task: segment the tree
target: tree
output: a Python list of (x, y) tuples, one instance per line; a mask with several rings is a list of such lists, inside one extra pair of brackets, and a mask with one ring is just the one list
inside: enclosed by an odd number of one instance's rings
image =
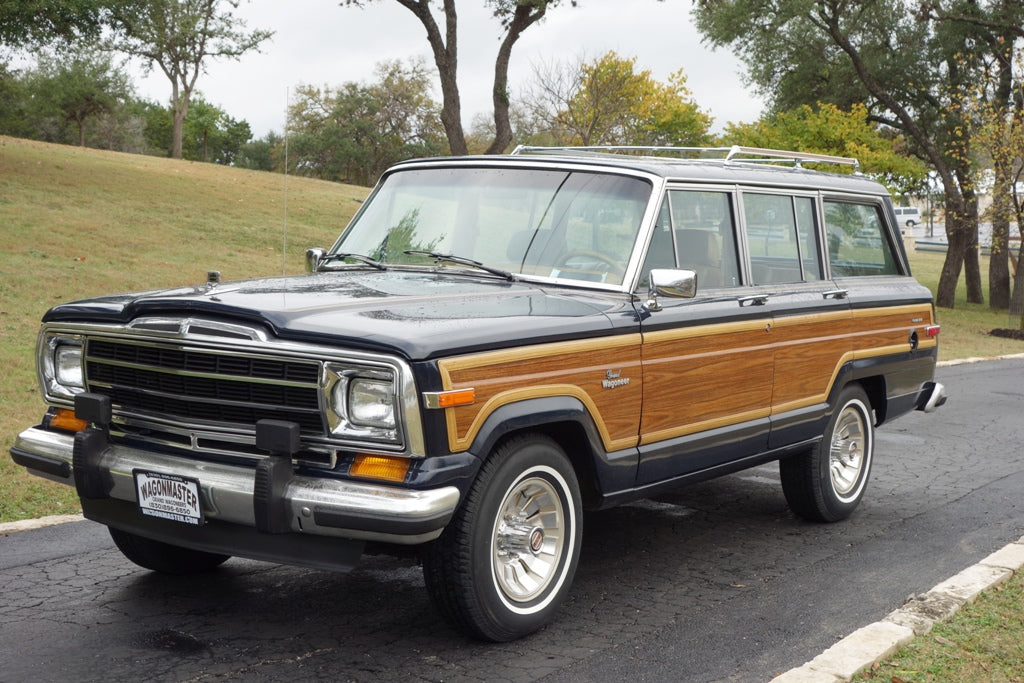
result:
[(685, 85), (686, 80), (682, 70), (672, 74), (666, 84), (654, 79), (649, 70), (636, 70), (636, 59), (625, 59), (611, 51), (587, 64), (581, 60), (573, 64), (536, 67), (534, 83), (525, 98), (542, 135), (554, 144), (599, 145), (699, 145), (708, 142), (711, 118), (699, 109)]
[[(461, 102), (457, 83), (458, 49), (457, 43), (458, 19), (455, 0), (442, 0), (444, 34), (432, 13), (430, 0), (394, 0), (413, 13), (426, 30), (428, 40), (438, 72), (442, 95), (441, 119), (452, 155), (465, 155), (468, 149), (461, 119)], [(504, 33), (496, 56), (492, 93), (494, 113), (494, 138), (485, 153), (499, 154), (509, 146), (513, 135), (509, 117), (508, 68), (513, 47), (525, 30), (542, 20), (548, 11), (560, 4), (563, 0), (485, 0), (485, 4), (492, 8), (494, 16), (500, 20)], [(344, 0), (344, 5), (362, 7), (375, 0)], [(574, 7), (577, 0), (569, 0)]]
[[(896, 152), (896, 143), (900, 141), (883, 135), (868, 119), (868, 109), (862, 104), (855, 104), (847, 112), (832, 104), (823, 103), (815, 107), (801, 105), (798, 109), (771, 114), (754, 123), (744, 124), (727, 124), (721, 137), (723, 144), (779, 149), (790, 149), (857, 158), (862, 166), (862, 171), (875, 177), (894, 193), (905, 194), (921, 186), (927, 171), (924, 165), (917, 159)], [(829, 167), (834, 173), (838, 169)]]
[[(984, 50), (977, 27), (951, 15), (951, 8), (976, 9), (986, 21), (1002, 27), (1020, 25), (1024, 8), (1008, 1), (981, 3), (976, 0), (938, 0), (920, 5), (921, 15), (915, 15), (908, 3), (877, 0), (740, 0), (724, 3), (701, 0), (694, 9), (699, 30), (715, 45), (733, 45), (748, 65), (750, 77), (770, 99), (786, 98), (787, 103), (827, 101), (840, 104), (856, 97), (867, 100), (872, 119), (899, 131), (938, 173), (944, 190), (948, 249), (936, 297), (938, 306), (952, 307), (961, 269), (966, 270), (968, 301), (983, 302), (978, 261), (977, 236), (978, 206), (972, 165), (971, 126), (964, 113)], [(927, 13), (933, 7), (939, 7), (942, 12)]]
[(378, 81), (368, 84), (349, 82), (335, 89), (300, 86), (289, 109), (289, 171), (330, 180), (339, 180), (364, 185), (371, 185), (384, 169), (402, 159), (439, 154), (445, 152), (443, 132), (437, 129), (438, 109), (430, 94), (429, 76), (421, 63), (413, 62), (406, 66), (396, 61), (378, 64), (375, 74)]
[(248, 122), (235, 120), (220, 108), (202, 99), (197, 93), (190, 108), (190, 116), (185, 122), (183, 134), (183, 158), (228, 165), (232, 164), (242, 147), (253, 136)]
[(1024, 9), (1018, 0), (998, 0), (980, 3), (975, 0), (954, 0), (923, 7), (929, 18), (964, 36), (963, 40), (974, 46), (978, 54), (971, 57), (975, 77), (968, 90), (972, 94), (965, 99), (965, 113), (973, 125), (972, 134), (988, 157), (993, 173), (993, 210), (991, 214), (991, 256), (989, 266), (990, 307), (1000, 309), (1008, 308), (1010, 301), (1009, 248), (1008, 244), (1013, 182), (1013, 158), (1019, 154), (1019, 140), (1015, 146), (1011, 129), (1013, 120), (1024, 106), (1021, 94), (1022, 76), (1019, 62), (1015, 74), (1015, 57), (1021, 53), (1017, 45), (1024, 37)]
[(110, 114), (131, 96), (131, 88), (127, 75), (114, 65), (109, 55), (90, 48), (84, 48), (67, 58), (59, 58), (47, 53), (40, 54), (38, 65), (31, 78), (37, 117), (52, 115), (75, 128), (75, 142), (80, 146), (86, 146), (86, 122), (103, 114)]
[(0, 45), (11, 47), (26, 47), (36, 45), (47, 45), (57, 42), (70, 43), (83, 39), (90, 40), (98, 37), (111, 9), (132, 5), (131, 0), (0, 0)]
[[(182, 158), (182, 136), (193, 90), (207, 59), (222, 57), (237, 59), (243, 54), (258, 47), (273, 34), (262, 30), (247, 32), (242, 21), (233, 16), (231, 9), (237, 9), (241, 0), (146, 0), (140, 6), (114, 10), (112, 23), (116, 35), (111, 41), (112, 48), (143, 60), (146, 68), (158, 67), (172, 83), (171, 107), (173, 116), (171, 158)], [(230, 9), (222, 9), (225, 3)]]
[(268, 171), (279, 171), (283, 169), (283, 138), (276, 132), (270, 131), (262, 138), (247, 142), (241, 146), (234, 160), (234, 165), (245, 169)]

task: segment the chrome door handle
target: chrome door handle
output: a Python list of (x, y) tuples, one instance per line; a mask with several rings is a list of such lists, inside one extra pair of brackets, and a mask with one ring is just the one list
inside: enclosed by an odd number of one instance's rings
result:
[(738, 300), (741, 307), (751, 305), (758, 306), (765, 305), (768, 300), (768, 295), (763, 294), (742, 297)]

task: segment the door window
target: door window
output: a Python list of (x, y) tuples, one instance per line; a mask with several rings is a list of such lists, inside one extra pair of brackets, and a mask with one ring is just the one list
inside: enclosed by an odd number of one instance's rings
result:
[(698, 291), (709, 288), (736, 287), (740, 281), (731, 197), (728, 192), (684, 190), (670, 190), (660, 210), (643, 271), (642, 287), (646, 285), (650, 268), (678, 268), (696, 271)]
[(753, 284), (790, 283), (822, 279), (814, 221), (814, 207), (812, 198), (770, 194), (746, 193), (742, 196), (751, 264)]

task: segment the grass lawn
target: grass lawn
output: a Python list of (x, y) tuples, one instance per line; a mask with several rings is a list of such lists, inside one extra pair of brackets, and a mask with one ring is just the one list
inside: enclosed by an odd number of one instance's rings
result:
[[(207, 270), (220, 270), (225, 280), (303, 271), (305, 247), (331, 245), (367, 193), (366, 188), (200, 163), (45, 144), (0, 136), (0, 368), (0, 522), (79, 511), (74, 489), (30, 476), (7, 456), (17, 432), (39, 421), (44, 412), (35, 372), (35, 345), (40, 316), (53, 304), (91, 296), (204, 282)], [(287, 202), (287, 241), (284, 235)]]

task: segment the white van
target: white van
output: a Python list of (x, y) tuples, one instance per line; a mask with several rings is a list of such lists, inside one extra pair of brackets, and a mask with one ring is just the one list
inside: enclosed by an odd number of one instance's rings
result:
[(894, 207), (894, 211), (897, 218), (898, 224), (904, 225), (908, 228), (912, 228), (923, 221), (919, 210), (915, 207)]

